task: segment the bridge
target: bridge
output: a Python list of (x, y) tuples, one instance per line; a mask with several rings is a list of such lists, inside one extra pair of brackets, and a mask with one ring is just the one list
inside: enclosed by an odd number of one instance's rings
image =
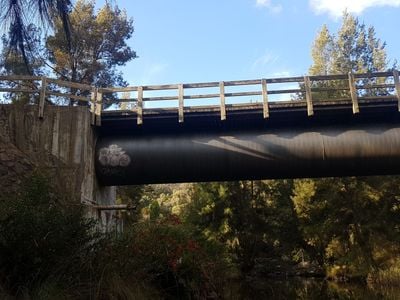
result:
[(10, 92), (20, 94), (30, 94), (37, 103), (37, 116), (44, 120), (50, 103), (64, 98), (72, 102), (85, 103), (90, 112), (90, 122), (96, 133), (95, 161), (94, 166), (98, 182), (103, 186), (137, 184), (252, 179), (394, 174), (400, 174), (400, 94), (399, 71), (386, 72), (311, 76), (216, 82), (138, 86), (119, 88), (101, 88), (42, 77), (17, 76), (0, 78), (14, 83), (14, 87), (1, 87), (0, 92)]

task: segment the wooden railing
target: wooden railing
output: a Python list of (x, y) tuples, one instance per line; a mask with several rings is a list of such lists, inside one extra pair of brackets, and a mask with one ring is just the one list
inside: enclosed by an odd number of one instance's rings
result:
[[(0, 82), (13, 82), (16, 86), (11, 88), (0, 86), (0, 92), (38, 94), (39, 117), (44, 118), (44, 107), (48, 96), (64, 97), (73, 101), (87, 102), (92, 114), (92, 124), (101, 125), (101, 117), (105, 106), (113, 104), (114, 109), (121, 110), (121, 103), (132, 103), (133, 107), (129, 110), (137, 114), (137, 125), (143, 124), (143, 117), (146, 111), (151, 109), (145, 108), (145, 102), (164, 101), (177, 101), (175, 108), (169, 108), (177, 111), (179, 122), (184, 122), (184, 113), (190, 111), (198, 106), (185, 106), (185, 100), (196, 100), (218, 98), (219, 102), (218, 106), (202, 106), (203, 110), (218, 108), (221, 120), (225, 120), (231, 105), (226, 104), (226, 99), (232, 97), (259, 97), (254, 107), (258, 108), (262, 107), (264, 119), (269, 117), (269, 109), (271, 105), (287, 101), (304, 103), (309, 116), (314, 115), (314, 105), (322, 104), (328, 100), (337, 102), (342, 101), (351, 101), (353, 113), (359, 113), (359, 101), (371, 99), (397, 100), (400, 112), (400, 94), (399, 71), (357, 74), (324, 75), (246, 80), (177, 84), (134, 86), (126, 87), (98, 88), (88, 85), (43, 77), (25, 76), (0, 76)], [(230, 92), (226, 89), (237, 86), (253, 87), (257, 90), (249, 91)], [(211, 88), (218, 89), (216, 93), (202, 93), (187, 94), (192, 89), (208, 89)], [(292, 95), (291, 99), (276, 101), (269, 100), (269, 95), (288, 95)], [(159, 91), (171, 94), (171, 90), (175, 90), (174, 95), (149, 96), (145, 94)], [(297, 88), (272, 89), (280, 84), (296, 84)], [(123, 93), (122, 99), (109, 98), (107, 96)], [(248, 101), (235, 104), (236, 107), (252, 104)], [(55, 87), (70, 89), (66, 92), (56, 91)], [(130, 97), (131, 92), (135, 92), (137, 97)]]

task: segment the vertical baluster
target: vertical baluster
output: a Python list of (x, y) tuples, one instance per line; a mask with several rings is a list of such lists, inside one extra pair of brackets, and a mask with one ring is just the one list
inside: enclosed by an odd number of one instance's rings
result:
[(103, 100), (103, 93), (99, 91), (97, 91), (96, 102), (95, 111), (96, 109), (96, 126), (101, 126), (102, 121), (101, 119)]
[(184, 121), (184, 93), (183, 84), (180, 84), (178, 88), (179, 107), (179, 112), (178, 110), (179, 116), (179, 123), (183, 123)]
[(91, 92), (90, 107), (91, 121), (91, 125), (95, 125), (96, 115), (96, 109), (97, 93), (97, 89), (94, 87), (93, 86)]
[(348, 75), (350, 92), (352, 101), (353, 109), (353, 114), (359, 113), (359, 109), (357, 93), (356, 88), (354, 76), (354, 74), (350, 72), (349, 71)]
[(137, 90), (137, 98), (138, 96), (137, 105), (137, 125), (142, 125), (143, 123), (143, 87), (141, 86), (139, 86)]
[(310, 80), (308, 76), (304, 76), (304, 82), (306, 94), (307, 110), (307, 112), (308, 116), (312, 116), (314, 114), (313, 109), (312, 94), (311, 89), (311, 85)]
[(400, 112), (400, 85), (399, 72), (396, 70), (393, 71), (393, 72), (395, 88), (396, 89), (396, 93), (398, 101), (398, 109)]
[(41, 79), (41, 87), (39, 99), (39, 111), (38, 115), (41, 120), (44, 116), (44, 108), (46, 95), (47, 83), (46, 77), (43, 76)]
[(268, 91), (267, 86), (266, 79), (262, 79), (261, 82), (262, 86), (262, 90), (263, 106), (263, 116), (264, 118), (268, 118), (269, 117), (269, 113), (268, 96)]
[(226, 115), (225, 98), (225, 86), (223, 81), (219, 83), (220, 93), (220, 108), (221, 120), (226, 120)]

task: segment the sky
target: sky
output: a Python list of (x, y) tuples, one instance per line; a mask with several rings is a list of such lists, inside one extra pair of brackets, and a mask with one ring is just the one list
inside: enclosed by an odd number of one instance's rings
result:
[[(388, 58), (400, 60), (400, 0), (211, 0), (112, 0), (121, 8), (126, 10), (128, 16), (133, 19), (135, 31), (128, 43), (137, 52), (138, 58), (128, 63), (122, 70), (129, 85), (137, 85), (200, 82), (266, 78), (305, 75), (311, 63), (311, 48), (313, 41), (323, 24), (327, 24), (332, 33), (340, 26), (341, 15), (345, 9), (357, 16), (361, 22), (375, 27), (377, 36), (387, 43)], [(97, 1), (99, 7), (105, 2)]]

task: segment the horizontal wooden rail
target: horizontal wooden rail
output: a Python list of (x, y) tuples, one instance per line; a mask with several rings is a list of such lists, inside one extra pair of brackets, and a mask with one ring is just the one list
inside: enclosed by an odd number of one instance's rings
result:
[(3, 75), (1, 76), (0, 77), (0, 81), (21, 81), (19, 80), (28, 81), (38, 81), (42, 79), (42, 77), (36, 76), (18, 75)]
[[(209, 105), (201, 109), (213, 111), (219, 109), (222, 121), (229, 116), (229, 110), (239, 105), (251, 107), (262, 106), (263, 118), (269, 118), (271, 108), (277, 103), (288, 103), (297, 107), (302, 104), (310, 117), (314, 114), (313, 106), (320, 106), (322, 102), (327, 103), (343, 101), (352, 105), (353, 113), (359, 113), (359, 103), (363, 103), (369, 99), (397, 100), (400, 112), (400, 94), (399, 71), (394, 71), (354, 74), (320, 75), (224, 81), (134, 86), (97, 88), (90, 85), (51, 78), (24, 75), (0, 76), (0, 81), (6, 84), (0, 87), (0, 93), (16, 93), (39, 94), (39, 117), (43, 117), (44, 111), (44, 103), (49, 102), (47, 98), (51, 96), (67, 98), (77, 101), (87, 102), (92, 114), (91, 123), (100, 126), (102, 113), (110, 104), (114, 108), (118, 105), (124, 103), (132, 103), (121, 105), (121, 110), (128, 110), (137, 115), (137, 125), (143, 124), (146, 111), (153, 109), (146, 106), (146, 102), (165, 101), (175, 101), (174, 106), (180, 123), (184, 122), (184, 115), (190, 106), (199, 108), (203, 106), (194, 106), (186, 100), (219, 99), (219, 106)], [(227, 98), (242, 97), (243, 100), (236, 100), (237, 104), (227, 104)], [(119, 93), (123, 93), (121, 99), (114, 99)], [(270, 97), (275, 95), (284, 95), (278, 98)], [(167, 104), (151, 104), (166, 107)], [(197, 89), (208, 89), (201, 93)], [(113, 97), (106, 96), (112, 93)], [(159, 95), (153, 94), (158, 91)], [(282, 101), (286, 97), (287, 101)]]
[(93, 86), (84, 84), (73, 82), (69, 82), (56, 79), (46, 78), (48, 79), (46, 79), (48, 83), (53, 83), (59, 85), (59, 86), (68, 87), (85, 90), (91, 90)]
[(125, 204), (118, 204), (116, 205), (93, 205), (92, 208), (100, 211), (107, 210), (136, 210), (136, 206), (129, 205)]

